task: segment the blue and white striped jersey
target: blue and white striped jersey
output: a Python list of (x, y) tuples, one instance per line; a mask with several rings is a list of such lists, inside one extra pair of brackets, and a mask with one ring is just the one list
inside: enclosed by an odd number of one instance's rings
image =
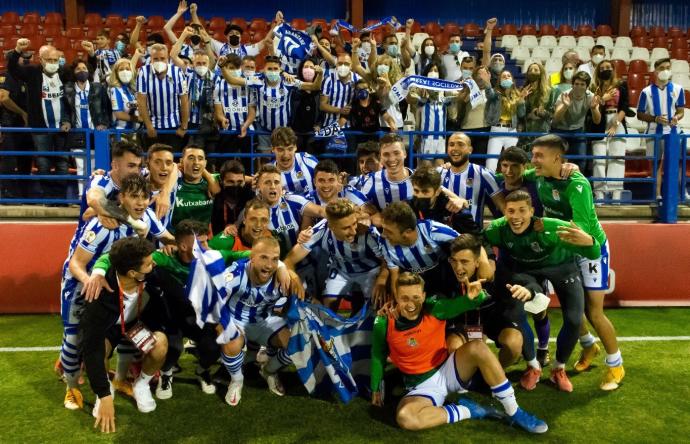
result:
[(440, 172), (442, 180), (442, 185), (460, 197), (469, 201), (471, 213), (476, 223), (481, 227), (483, 222), (483, 214), (486, 197), (491, 197), (501, 192), (493, 173), (480, 165), (469, 163), (467, 168), (463, 172), (455, 173), (450, 169), (439, 167), (436, 170)]
[[(328, 97), (328, 105), (338, 108), (343, 108), (350, 105), (354, 96), (356, 83), (361, 77), (355, 73), (351, 73), (348, 81), (344, 83), (335, 72), (324, 78), (321, 91), (321, 95)], [(324, 113), (323, 124), (323, 128), (338, 121), (339, 114), (335, 113)]]
[[(447, 106), (453, 98), (445, 97), (441, 95), (438, 99), (426, 98), (420, 98), (418, 102), (418, 108), (420, 119), (420, 123), (419, 127), (422, 132), (442, 132), (446, 131)], [(423, 138), (437, 140), (445, 139), (446, 135), (425, 135)]]
[(290, 250), (297, 242), (297, 238), (299, 234), (303, 211), (305, 207), (309, 202), (302, 196), (294, 194), (285, 194), (270, 210), (268, 229), (279, 236), (284, 242), (280, 242)]
[(397, 182), (390, 181), (387, 177), (385, 168), (369, 175), (367, 180), (362, 187), (361, 191), (367, 198), (368, 202), (376, 207), (380, 211), (388, 205), (395, 202), (411, 200), (413, 196), (413, 190), (410, 178), (412, 172), (407, 168), (408, 174), (407, 178), (401, 181)]
[(442, 246), (449, 243), (459, 235), (456, 231), (444, 224), (431, 220), (420, 220), (417, 224), (417, 241), (410, 247), (401, 245), (393, 246), (383, 236), (381, 243), (387, 265), (389, 269), (399, 268), (405, 271), (409, 271), (419, 273), (429, 270), (437, 266), (445, 257)]
[(79, 240), (83, 229), (86, 223), (83, 219), (84, 212), (89, 208), (86, 197), (88, 192), (93, 188), (99, 188), (103, 190), (106, 199), (116, 201), (119, 193), (119, 188), (112, 179), (109, 172), (104, 175), (95, 175), (91, 180), (86, 183), (81, 197), (80, 208), (78, 223), (75, 233), (70, 243), (69, 252), (73, 251), (77, 246)]
[(312, 228), (313, 233), (310, 241), (301, 245), (309, 251), (316, 247), (320, 247), (321, 251), (328, 252), (329, 260), (329, 266), (335, 268), (339, 271), (347, 274), (368, 272), (379, 266), (383, 257), (380, 240), (380, 234), (374, 226), (370, 226), (366, 233), (357, 235), (353, 243), (339, 241), (329, 228), (327, 219), (323, 219)]
[[(250, 88), (246, 86), (237, 87), (229, 84), (221, 75), (215, 83), (213, 99), (215, 104), (220, 105), (223, 109), (224, 116), (229, 120), (229, 125), (228, 130), (239, 130), (246, 120), (248, 116), (249, 107), (252, 106), (256, 107), (256, 90)], [(253, 124), (248, 129), (254, 130)]]
[(100, 83), (107, 84), (107, 76), (112, 72), (112, 66), (121, 58), (120, 54), (117, 50), (111, 49), (95, 49), (95, 56), (97, 60), (97, 68), (98, 76), (97, 78)]
[(365, 183), (369, 178), (372, 173), (367, 173), (369, 174), (365, 174), (354, 176), (349, 177), (348, 181), (348, 185), (356, 189), (361, 191)]
[[(121, 85), (123, 86), (109, 88), (109, 92), (111, 100), (111, 104), (113, 113), (113, 119), (115, 122), (115, 127), (118, 129), (135, 129), (139, 126), (138, 122), (118, 120), (114, 115), (115, 112), (122, 112), (129, 113), (131, 103), (132, 106), (137, 105), (135, 92), (130, 89), (128, 85)], [(137, 109), (135, 116), (139, 116), (139, 114)]]
[[(314, 168), (318, 162), (317, 158), (310, 154), (296, 151), (292, 169), (288, 171), (281, 172), (282, 183), (285, 190), (290, 193), (301, 194), (314, 190), (313, 178), (314, 174)], [(271, 164), (276, 165), (275, 161)]]
[[(199, 76), (194, 69), (190, 67), (186, 70), (189, 100), (190, 112), (189, 124), (201, 124), (201, 111), (204, 88), (204, 83), (205, 79)], [(211, 71), (209, 80), (212, 85), (209, 90), (209, 94), (213, 95), (214, 88), (218, 80), (216, 75)], [(212, 100), (212, 96), (208, 99)]]
[(85, 90), (81, 90), (77, 83), (74, 84), (75, 94), (75, 108), (74, 112), (76, 117), (75, 122), (75, 128), (84, 128), (93, 129), (94, 127), (92, 119), (90, 114), (89, 103), (90, 81), (85, 81)]
[(229, 54), (233, 54), (238, 55), (241, 59), (245, 56), (257, 56), (260, 52), (259, 46), (257, 44), (247, 45), (241, 44), (238, 46), (233, 48), (226, 42), (221, 42), (212, 38), (211, 42), (214, 53), (218, 56), (224, 56)]
[[(365, 195), (358, 190), (348, 185), (344, 187), (337, 195), (338, 198), (343, 198), (347, 199), (359, 207), (367, 203), (367, 199)], [(317, 191), (315, 190), (309, 192), (305, 194), (305, 198), (319, 206), (326, 205), (320, 198)]]
[(185, 73), (179, 68), (172, 64), (168, 64), (168, 69), (165, 76), (161, 79), (157, 76), (151, 65), (142, 66), (139, 70), (137, 81), (137, 93), (146, 94), (148, 110), (154, 128), (159, 129), (177, 129), (180, 125), (180, 121), (181, 117), (179, 96), (188, 94), (188, 88)]
[(45, 123), (47, 128), (59, 128), (62, 108), (61, 100), (64, 94), (64, 89), (63, 84), (58, 74), (54, 74), (51, 78), (43, 72), (42, 75), (42, 109)]
[(244, 323), (255, 323), (260, 320), (266, 319), (272, 313), (277, 301), (283, 296), (274, 278), (264, 285), (256, 286), (251, 283), (249, 274), (251, 265), (250, 261), (245, 259), (233, 263), (225, 272), (225, 286), (218, 291), (223, 302), (220, 311), (220, 324), (226, 327), (232, 319)]
[(290, 96), (294, 89), (299, 89), (302, 83), (301, 81), (297, 80), (293, 83), (288, 83), (281, 79), (279, 83), (274, 86), (269, 86), (263, 74), (258, 74), (256, 77), (260, 82), (251, 82), (250, 86), (257, 89), (257, 119), (262, 130), (271, 131), (279, 127), (289, 126), (292, 112)]
[[(170, 207), (168, 211), (160, 220), (160, 221), (165, 228), (169, 230), (171, 228), (172, 216), (176, 201), (176, 195), (179, 187), (175, 186), (170, 194)], [(149, 209), (155, 214), (156, 207), (156, 203), (152, 202), (149, 206)], [(160, 190), (152, 191), (152, 197), (158, 195), (160, 192)]]

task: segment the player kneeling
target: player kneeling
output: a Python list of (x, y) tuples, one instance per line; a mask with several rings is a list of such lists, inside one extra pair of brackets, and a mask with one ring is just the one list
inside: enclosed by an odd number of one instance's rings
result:
[(513, 389), (497, 359), (485, 343), (481, 341), (470, 341), (449, 355), (446, 347), (445, 334), (445, 320), (477, 307), (487, 298), (486, 293), (482, 289), (482, 280), (473, 282), (465, 281), (466, 295), (450, 299), (426, 298), (423, 279), (417, 274), (406, 272), (400, 274), (396, 283), (397, 290), (395, 298), (397, 315), (377, 316), (373, 333), (371, 375), (372, 405), (383, 406), (382, 380), (387, 354), (403, 374), (405, 384), (409, 391), (399, 403), (396, 414), (396, 420), (403, 429), (418, 430), (471, 418), (476, 419), (499, 415), (493, 409), (483, 407), (467, 399), (461, 399), (458, 404), (443, 405), (449, 393), (464, 392), (466, 385), (478, 369), (490, 386), (494, 397), (500, 401), (506, 413), (508, 422), (517, 425), (531, 433), (544, 433), (549, 429), (546, 423), (519, 408)]
[(156, 404), (149, 386), (152, 377), (161, 367), (166, 356), (168, 343), (165, 334), (152, 328), (157, 325), (161, 307), (161, 297), (149, 275), (153, 268), (152, 252), (156, 249), (149, 240), (138, 238), (124, 238), (115, 242), (110, 252), (112, 268), (105, 277), (112, 291), (104, 290), (98, 299), (86, 304), (80, 325), (83, 336), (82, 345), (85, 366), (92, 390), (98, 396), (92, 413), (96, 418), (95, 427), (100, 425), (101, 432), (115, 432), (114, 391), (108, 379), (106, 361), (119, 342), (130, 341), (144, 354), (141, 373), (133, 385), (133, 392), (139, 411), (146, 413), (155, 410)]

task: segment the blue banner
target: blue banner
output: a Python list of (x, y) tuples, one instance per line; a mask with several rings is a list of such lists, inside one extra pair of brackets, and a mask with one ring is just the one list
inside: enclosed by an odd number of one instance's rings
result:
[(283, 23), (274, 29), (274, 33), (279, 37), (278, 49), (283, 55), (301, 60), (307, 57), (311, 52), (314, 46), (310, 37), (306, 32), (297, 30), (293, 28), (287, 23)]

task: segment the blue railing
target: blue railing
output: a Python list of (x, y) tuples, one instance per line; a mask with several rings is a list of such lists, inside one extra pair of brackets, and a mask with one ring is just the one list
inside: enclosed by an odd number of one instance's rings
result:
[[(677, 221), (677, 204), (684, 200), (687, 181), (685, 168), (687, 156), (686, 150), (688, 135), (678, 134), (674, 131), (670, 135), (624, 134), (616, 135), (615, 138), (654, 140), (654, 153), (650, 156), (618, 156), (569, 155), (568, 160), (620, 159), (650, 161), (652, 166), (650, 177), (605, 178), (590, 177), (591, 182), (622, 182), (633, 188), (637, 197), (633, 198), (631, 192), (624, 193), (622, 199), (597, 199), (595, 203), (652, 204), (656, 202), (657, 170), (661, 156), (660, 141), (665, 137), (667, 147), (676, 147), (676, 149), (667, 149), (663, 157), (664, 177), (677, 177), (682, 171), (680, 184), (674, 180), (663, 180), (662, 199), (658, 214), (661, 221), (671, 223)], [(95, 168), (108, 170), (110, 165), (110, 142), (132, 131), (111, 129), (106, 131), (76, 130), (71, 132), (86, 132), (86, 148), (82, 151), (27, 151), (17, 150), (0, 152), (0, 156), (64, 156), (84, 158), (84, 173), (64, 175), (38, 175), (0, 174), (0, 181), (15, 180), (29, 181), (66, 180), (74, 185), (89, 178), (92, 170), (92, 157), (95, 162)], [(245, 158), (272, 157), (272, 153), (256, 150), (256, 142), (259, 135), (269, 135), (265, 132), (249, 131), (246, 137), (250, 139), (249, 153), (211, 153), (208, 158)], [(37, 198), (25, 199), (0, 197), (0, 204), (26, 203), (31, 204), (79, 204), (79, 195), (72, 198), (58, 199), (45, 199)], [(540, 136), (544, 133), (486, 132), (465, 131), (466, 135), (488, 137), (497, 136), (518, 137), (522, 139)], [(454, 132), (443, 132), (437, 133), (417, 131), (402, 131), (398, 133), (406, 140), (408, 146), (415, 146), (415, 139), (423, 136), (438, 135), (448, 136)], [(423, 154), (410, 150), (407, 163), (412, 169), (419, 159), (431, 159), (444, 158), (446, 154), (432, 155)], [(605, 134), (595, 133), (550, 133), (570, 138), (583, 138), (593, 140), (600, 140), (606, 138)], [(56, 129), (50, 130), (42, 129), (38, 131), (30, 128), (1, 128), (3, 133), (59, 133)], [(329, 152), (319, 155), (320, 158), (355, 158), (354, 152), (349, 151), (345, 153)], [(381, 136), (387, 132), (369, 133), (346, 131), (346, 136)], [(499, 156), (486, 154), (472, 154), (471, 159), (495, 158)], [(221, 134), (238, 134), (232, 131), (222, 131)], [(157, 131), (161, 134), (175, 133), (171, 131)], [(254, 172), (253, 161), (249, 171)], [(93, 133), (93, 145), (90, 141)]]

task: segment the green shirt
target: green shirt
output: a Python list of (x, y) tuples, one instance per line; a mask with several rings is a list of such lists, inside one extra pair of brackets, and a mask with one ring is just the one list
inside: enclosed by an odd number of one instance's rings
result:
[(544, 229), (541, 233), (534, 230), (533, 225), (536, 218), (533, 218), (528, 229), (520, 234), (513, 233), (508, 221), (504, 216), (493, 221), (484, 231), (484, 236), (491, 245), (501, 248), (518, 265), (527, 269), (537, 269), (562, 264), (572, 260), (575, 254), (581, 255), (594, 260), (600, 256), (600, 245), (596, 239), (591, 247), (581, 247), (562, 241), (557, 234), (557, 227), (562, 226), (570, 226), (568, 222), (550, 218), (542, 218)]
[(175, 227), (181, 220), (190, 219), (200, 221), (206, 224), (210, 224), (213, 207), (213, 198), (209, 196), (208, 183), (203, 177), (199, 183), (192, 183), (186, 182), (181, 176), (178, 180), (176, 198), (171, 227)]
[[(443, 320), (455, 318), (461, 314), (479, 307), (488, 297), (483, 290), (474, 300), (470, 300), (466, 295), (458, 295), (449, 299), (441, 299), (435, 296), (429, 297), (425, 300), (423, 310), (436, 318)], [(372, 392), (378, 391), (382, 380), (386, 361), (388, 355), (386, 338), (387, 336), (388, 318), (384, 316), (377, 316), (373, 327), (371, 373), (370, 385)], [(412, 387), (424, 381), (435, 373), (437, 368), (420, 375), (403, 375), (406, 387)], [(418, 319), (410, 323), (410, 327), (418, 324), (422, 319), (424, 313), (420, 313)]]
[(572, 220), (587, 233), (593, 236), (600, 245), (605, 244), (607, 237), (597, 217), (593, 201), (591, 185), (585, 176), (579, 172), (573, 173), (569, 178), (564, 180), (537, 176), (533, 168), (524, 172), (524, 179), (536, 182), (539, 198), (544, 208), (544, 215), (550, 217), (568, 221)]

